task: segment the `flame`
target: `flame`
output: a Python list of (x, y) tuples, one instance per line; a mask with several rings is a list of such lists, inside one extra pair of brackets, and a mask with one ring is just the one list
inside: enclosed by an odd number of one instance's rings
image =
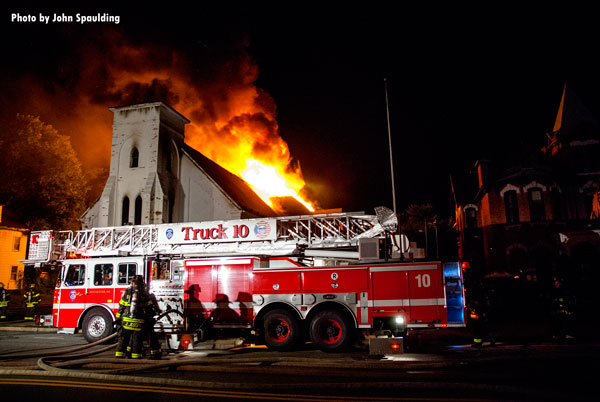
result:
[(272, 202), (272, 197), (292, 197), (312, 212), (316, 211), (314, 206), (301, 195), (306, 185), (299, 167), (294, 168), (288, 145), (278, 134), (278, 126), (275, 120), (264, 111), (256, 110), (249, 104), (240, 103), (240, 111), (234, 112), (232, 117), (227, 121), (216, 121), (213, 128), (218, 128), (216, 135), (212, 130), (212, 126), (192, 124), (188, 132), (190, 144), (226, 169), (244, 179), (268, 205), (277, 212), (281, 212), (278, 205)]
[[(167, 103), (192, 121), (186, 131), (186, 142), (221, 166), (245, 180), (270, 207), (279, 213), (278, 206), (271, 201), (271, 197), (293, 197), (310, 211), (315, 210), (311, 202), (307, 201), (303, 195), (305, 184), (300, 168), (292, 168), (293, 162), (287, 143), (281, 138), (275, 116), (275, 107), (272, 98), (253, 85), (259, 73), (256, 65), (247, 57), (240, 57), (231, 83), (220, 80), (212, 84), (195, 82), (185, 74), (185, 69), (178, 65), (182, 60), (175, 54), (169, 64), (149, 70), (135, 70), (113, 67), (111, 74), (113, 78), (110, 92), (115, 93), (130, 91), (132, 87), (163, 88), (172, 95)], [(142, 61), (151, 58), (152, 52), (123, 44), (118, 53), (131, 58), (138, 65), (149, 65)]]
[(112, 117), (107, 107), (159, 101), (163, 101), (191, 120), (186, 129), (186, 143), (234, 174), (247, 181), (259, 196), (278, 213), (282, 212), (270, 201), (272, 197), (293, 197), (312, 212), (316, 201), (308, 200), (305, 182), (299, 165), (291, 156), (288, 144), (281, 138), (276, 118), (276, 108), (273, 99), (254, 84), (258, 76), (258, 67), (247, 52), (247, 43), (236, 44), (223, 55), (221, 48), (217, 52), (197, 55), (194, 66), (189, 64), (190, 57), (156, 45), (132, 46), (121, 34), (111, 31), (78, 49), (76, 71), (65, 71), (64, 75), (73, 81), (63, 88), (47, 90), (48, 83), (26, 80), (13, 87), (25, 112), (37, 114), (69, 136), (87, 171), (102, 169), (106, 175), (111, 143), (110, 129)]
[(246, 168), (241, 172), (241, 177), (252, 186), (259, 196), (272, 207), (275, 207), (270, 200), (273, 197), (289, 196), (292, 197), (305, 206), (309, 211), (314, 212), (315, 210), (311, 203), (308, 202), (298, 195), (304, 186), (304, 181), (299, 179), (295, 176), (287, 175), (279, 171), (276, 166), (268, 166), (255, 159), (246, 159)]

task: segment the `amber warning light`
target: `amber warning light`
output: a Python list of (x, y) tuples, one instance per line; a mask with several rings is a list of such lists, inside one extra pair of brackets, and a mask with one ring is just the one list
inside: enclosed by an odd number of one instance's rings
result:
[(192, 334), (183, 334), (181, 338), (180, 345), (180, 349), (185, 350), (193, 350)]
[(404, 353), (403, 346), (403, 337), (384, 337), (380, 338), (369, 338), (369, 355), (385, 355), (400, 354)]

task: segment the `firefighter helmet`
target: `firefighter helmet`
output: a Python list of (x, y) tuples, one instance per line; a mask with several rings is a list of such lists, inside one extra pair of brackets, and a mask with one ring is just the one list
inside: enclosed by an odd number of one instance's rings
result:
[(29, 287), (30, 289), (34, 289), (35, 288), (35, 284), (30, 284)]
[(5, 286), (3, 282), (0, 282), (0, 288), (4, 288), (4, 286)]
[(145, 285), (144, 282), (143, 277), (140, 275), (135, 275), (132, 280), (132, 284), (139, 288), (143, 287)]

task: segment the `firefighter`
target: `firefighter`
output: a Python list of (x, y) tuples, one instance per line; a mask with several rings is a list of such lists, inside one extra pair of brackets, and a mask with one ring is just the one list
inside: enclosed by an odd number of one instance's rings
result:
[(37, 310), (41, 297), (34, 284), (29, 285), (29, 289), (25, 292), (24, 296), (25, 300), (25, 313), (24, 320), (33, 320), (35, 315), (37, 315)]
[(10, 296), (9, 292), (5, 289), (4, 284), (5, 283), (0, 282), (0, 319), (3, 320), (7, 318), (6, 313), (8, 308), (8, 304), (10, 300)]
[(484, 340), (488, 340), (492, 346), (496, 343), (493, 338), (489, 336), (488, 323), (488, 316), (490, 304), (489, 298), (482, 288), (477, 295), (470, 300), (469, 316), (473, 334), (473, 341), (472, 346), (476, 348), (482, 348)]
[[(154, 360), (160, 360), (162, 357), (162, 351), (160, 347), (160, 343), (157, 335), (154, 329), (154, 325), (156, 322), (155, 316), (160, 315), (160, 308), (155, 296), (147, 291), (146, 285), (145, 285), (140, 288), (140, 294), (143, 294), (142, 300), (144, 300), (144, 312), (143, 317), (144, 321), (141, 332), (140, 341), (140, 350), (144, 340), (148, 341), (150, 348), (150, 358)], [(131, 339), (127, 349), (127, 354), (131, 356), (133, 339)]]
[(147, 301), (145, 306), (144, 321), (144, 325), (142, 331), (143, 338), (149, 340), (150, 352), (150, 358), (154, 360), (160, 360), (162, 357), (162, 352), (159, 340), (154, 328), (156, 321), (155, 317), (160, 314), (160, 308), (156, 298), (152, 293), (147, 293)]
[(561, 278), (554, 277), (554, 286), (552, 304), (553, 302), (552, 312), (553, 341), (561, 343), (574, 338), (573, 336), (569, 334), (571, 327), (571, 320), (573, 313), (572, 308), (574, 303), (573, 299), (567, 290)]
[(133, 279), (129, 288), (125, 289), (122, 294), (119, 304), (119, 309), (116, 316), (118, 328), (118, 342), (115, 357), (120, 358), (126, 358), (128, 347), (131, 346), (131, 358), (138, 359), (142, 357), (141, 350), (142, 344), (141, 333), (144, 322), (144, 307), (147, 302), (147, 298), (144, 289), (144, 282), (142, 276), (136, 275)]

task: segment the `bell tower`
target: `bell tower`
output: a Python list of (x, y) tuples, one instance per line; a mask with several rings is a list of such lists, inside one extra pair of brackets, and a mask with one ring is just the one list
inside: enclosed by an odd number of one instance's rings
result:
[(184, 129), (189, 120), (167, 105), (158, 102), (111, 108), (114, 115), (111, 153), (110, 172), (106, 185), (98, 203), (83, 216), (84, 226), (118, 226), (134, 224), (151, 224), (177, 221), (175, 202), (179, 188), (181, 148), (184, 142)]

